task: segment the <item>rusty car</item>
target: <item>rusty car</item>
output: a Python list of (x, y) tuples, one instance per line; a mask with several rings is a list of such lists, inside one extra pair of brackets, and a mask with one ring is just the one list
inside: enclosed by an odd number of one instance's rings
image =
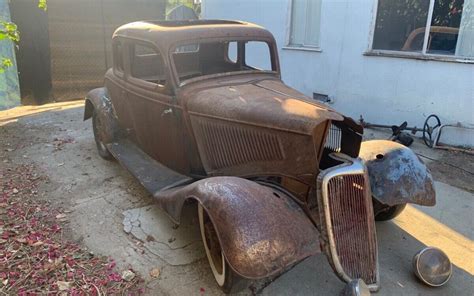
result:
[(116, 159), (146, 188), (174, 223), (179, 224), (183, 207), (195, 202), (204, 248), (215, 280), (224, 292), (233, 292), (246, 287), (250, 281), (279, 275), (309, 256), (324, 253), (335, 273), (344, 282), (363, 281), (372, 292), (379, 288), (379, 269), (375, 220), (389, 220), (399, 214), (408, 202), (432, 207), (436, 202), (432, 177), (424, 164), (409, 148), (394, 142), (380, 140), (362, 141), (363, 127), (352, 119), (284, 84), (281, 75), (277, 45), (273, 36), (268, 30), (252, 23), (226, 20), (195, 20), (191, 21), (140, 21), (121, 26), (114, 32), (112, 41), (113, 65), (105, 75), (104, 87), (91, 90), (86, 98), (84, 120), (91, 118), (98, 153), (105, 159)]

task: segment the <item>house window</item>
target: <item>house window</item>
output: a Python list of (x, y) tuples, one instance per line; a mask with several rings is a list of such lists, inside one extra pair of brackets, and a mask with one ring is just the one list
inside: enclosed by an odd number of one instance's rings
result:
[(372, 49), (376, 50), (409, 52), (422, 55), (434, 55), (451, 56), (465, 58), (474, 58), (474, 0), (379, 0), (376, 19)]
[(321, 8), (321, 0), (292, 0), (290, 30), (289, 41), (289, 45), (295, 47), (319, 47), (320, 43), (320, 30)]

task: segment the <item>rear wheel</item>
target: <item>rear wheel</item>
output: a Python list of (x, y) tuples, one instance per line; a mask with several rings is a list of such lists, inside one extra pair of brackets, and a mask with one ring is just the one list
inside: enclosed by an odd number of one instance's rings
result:
[(103, 133), (106, 131), (102, 130), (105, 128), (102, 123), (100, 117), (95, 110), (94, 110), (92, 118), (92, 121), (94, 137), (98, 151), (98, 154), (104, 159), (109, 160), (113, 160), (114, 158), (112, 154), (109, 151), (106, 146), (103, 137)]
[(235, 293), (247, 288), (249, 284), (249, 280), (243, 278), (235, 273), (230, 267), (221, 248), (219, 240), (215, 228), (206, 211), (199, 202), (198, 205), (198, 212), (201, 235), (206, 254), (214, 277), (217, 283), (224, 293)]
[(389, 206), (383, 209), (375, 215), (375, 220), (378, 221), (387, 221), (392, 219), (396, 217), (405, 209), (406, 205), (407, 204), (398, 204), (400, 205)]

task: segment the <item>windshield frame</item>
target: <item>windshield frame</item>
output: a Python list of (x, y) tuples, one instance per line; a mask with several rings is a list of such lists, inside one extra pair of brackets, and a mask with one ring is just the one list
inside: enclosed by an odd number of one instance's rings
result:
[[(281, 78), (278, 53), (274, 39), (255, 36), (250, 37), (248, 36), (230, 36), (225, 38), (199, 38), (183, 40), (171, 44), (168, 51), (168, 57), (172, 75), (178, 88), (191, 83), (203, 80), (220, 77), (232, 76), (246, 74), (268, 74)], [(173, 56), (176, 49), (180, 46), (195, 44), (218, 42), (243, 42), (241, 41), (250, 42), (254, 41), (257, 42), (264, 42), (269, 46), (270, 61), (272, 66), (272, 70), (243, 70), (239, 71), (225, 72), (203, 75), (182, 80), (179, 77)]]

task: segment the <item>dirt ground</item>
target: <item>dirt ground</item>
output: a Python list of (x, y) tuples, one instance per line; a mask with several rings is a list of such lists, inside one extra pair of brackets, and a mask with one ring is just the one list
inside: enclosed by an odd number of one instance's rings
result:
[[(53, 206), (68, 210), (66, 236), (72, 240), (86, 247), (92, 252), (114, 258), (120, 268), (132, 268), (146, 280), (146, 293), (153, 295), (220, 295), (200, 246), (192, 233), (194, 217), (189, 218), (189, 227), (184, 230), (176, 230), (164, 220), (165, 215), (154, 207), (153, 199), (128, 172), (116, 162), (105, 161), (97, 155), (90, 121), (82, 122), (83, 101), (77, 101), (34, 107), (22, 107), (0, 112), (0, 168), (10, 165), (35, 164), (49, 179), (40, 185), (43, 195), (39, 197), (49, 201)], [(436, 182), (438, 205), (433, 208), (410, 206), (394, 221), (378, 223), (377, 228), (381, 282), (382, 289), (376, 295), (474, 295), (474, 226), (473, 220), (474, 194), (474, 157), (468, 154), (429, 149), (417, 140), (412, 147), (431, 169)], [(276, 278), (256, 282), (241, 294), (287, 295), (337, 295), (345, 285), (337, 279), (323, 256), (315, 256), (307, 259), (286, 273)], [(453, 262), (453, 277), (446, 286), (436, 289), (426, 287), (415, 279), (411, 271), (411, 257), (426, 244), (436, 246), (444, 250)], [(369, 130), (366, 134), (367, 138), (388, 138), (385, 131)], [(142, 234), (131, 231), (131, 225), (138, 227)], [(190, 251), (185, 248), (190, 244), (195, 245)], [(137, 213), (139, 217), (132, 221), (131, 217)]]

